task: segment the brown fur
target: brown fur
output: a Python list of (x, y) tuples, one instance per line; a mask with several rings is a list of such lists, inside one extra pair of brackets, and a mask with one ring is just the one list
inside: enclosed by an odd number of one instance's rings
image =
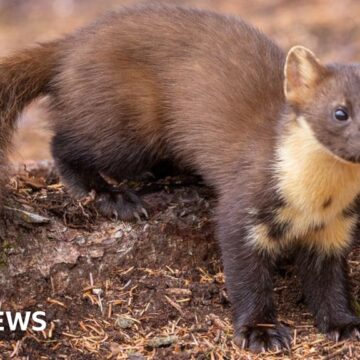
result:
[(4, 189), (5, 182), (7, 178), (7, 157), (9, 149), (11, 145), (12, 134), (14, 130), (17, 117), (24, 107), (36, 98), (46, 93), (46, 89), (49, 83), (55, 74), (56, 54), (58, 47), (58, 43), (47, 43), (34, 48), (25, 50), (20, 52), (15, 55), (0, 60), (0, 159), (0, 170), (1, 174), (0, 181), (0, 201), (3, 201)]
[[(355, 115), (360, 103), (357, 99), (360, 87), (360, 74), (357, 66), (323, 65), (309, 50), (299, 47), (293, 48), (286, 57), (282, 50), (264, 35), (241, 20), (201, 11), (162, 7), (142, 7), (109, 14), (94, 24), (57, 42), (23, 52), (3, 61), (0, 67), (0, 89), (2, 138), (0, 154), (4, 162), (16, 116), (28, 102), (42, 94), (50, 95), (50, 108), (54, 137), (52, 143), (53, 154), (64, 182), (75, 196), (83, 196), (96, 189), (98, 206), (105, 214), (127, 219), (147, 214), (142, 201), (129, 189), (114, 189), (103, 179), (109, 177), (119, 180), (136, 176), (165, 160), (198, 172), (218, 195), (217, 234), (221, 245), (228, 290), (233, 306), (236, 343), (253, 351), (290, 346), (289, 331), (277, 321), (272, 298), (272, 268), (279, 254), (291, 247), (299, 246), (297, 263), (304, 285), (304, 294), (321, 330), (342, 337), (356, 336), (360, 324), (351, 307), (347, 283), (345, 257), (350, 246), (356, 217), (353, 211), (360, 188), (360, 151), (359, 118)], [(339, 104), (351, 108), (352, 121), (340, 124), (333, 119), (333, 111)]]

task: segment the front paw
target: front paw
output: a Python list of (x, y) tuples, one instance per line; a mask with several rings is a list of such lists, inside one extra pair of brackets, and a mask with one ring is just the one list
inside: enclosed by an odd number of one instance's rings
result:
[(242, 349), (247, 349), (253, 352), (258, 353), (268, 351), (277, 351), (286, 349), (290, 350), (291, 341), (291, 337), (289, 328), (281, 324), (277, 323), (278, 324), (269, 324), (250, 326), (243, 326), (237, 331), (233, 341)]
[(124, 221), (129, 221), (136, 220), (140, 221), (142, 217), (148, 218), (148, 214), (146, 208), (146, 204), (142, 201), (138, 195), (130, 190), (117, 190), (119, 191), (105, 192), (99, 193), (96, 198), (96, 204), (101, 214), (105, 216), (105, 217), (118, 219)]
[(336, 342), (348, 339), (360, 340), (360, 318), (354, 317), (350, 322), (334, 325), (331, 326), (326, 335), (331, 340)]

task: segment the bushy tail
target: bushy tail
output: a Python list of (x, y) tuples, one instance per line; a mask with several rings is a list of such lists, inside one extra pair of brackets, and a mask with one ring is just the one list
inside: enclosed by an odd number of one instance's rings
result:
[[(16, 123), (19, 113), (33, 100), (47, 92), (47, 86), (53, 77), (56, 70), (57, 57), (59, 42), (50, 42), (33, 48), (24, 50), (4, 59), (0, 59), (0, 198), (4, 193), (4, 186), (7, 179), (7, 157)], [(0, 208), (2, 207), (3, 199), (0, 199)]]

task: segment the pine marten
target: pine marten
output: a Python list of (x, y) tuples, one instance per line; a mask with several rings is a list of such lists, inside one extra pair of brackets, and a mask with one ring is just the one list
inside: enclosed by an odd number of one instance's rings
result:
[(105, 179), (110, 177), (119, 181), (137, 176), (165, 159), (197, 173), (214, 189), (218, 200), (216, 212), (217, 236), (221, 247), (228, 293), (233, 306), (235, 343), (256, 352), (271, 349), (291, 347), (290, 330), (277, 320), (273, 299), (272, 273), (278, 256), (296, 247), (296, 262), (306, 301), (314, 315), (318, 328), (335, 340), (359, 336), (360, 320), (352, 309), (348, 286), (346, 256), (351, 246), (353, 232), (358, 216), (355, 210), (360, 188), (360, 67), (356, 65), (322, 64), (310, 50), (297, 45), (286, 54), (266, 36), (240, 19), (197, 10), (154, 6), (128, 9), (108, 14), (92, 25), (62, 39), (22, 51), (0, 62), (1, 167), (6, 170), (6, 156), (18, 113), (32, 100), (45, 94), (50, 97), (51, 124), (53, 131), (52, 152), (63, 182), (74, 196), (81, 197), (95, 190), (99, 209), (105, 214), (127, 220), (146, 214), (145, 205), (138, 195), (128, 190), (114, 190)]

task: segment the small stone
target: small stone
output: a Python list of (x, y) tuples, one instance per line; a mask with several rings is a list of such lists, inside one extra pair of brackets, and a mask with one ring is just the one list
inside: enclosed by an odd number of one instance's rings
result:
[(100, 248), (90, 248), (92, 249), (88, 249), (88, 253), (86, 254), (92, 258), (100, 258), (104, 256), (104, 249)]
[(126, 329), (131, 328), (135, 321), (127, 317), (121, 317), (121, 316), (117, 318), (115, 322), (115, 326), (121, 329)]
[(168, 347), (177, 342), (178, 342), (178, 337), (176, 336), (168, 336), (166, 337), (156, 337), (148, 341), (147, 346), (147, 347), (152, 348)]
[(118, 232), (117, 230), (113, 236), (115, 239), (119, 239), (123, 237), (124, 233), (122, 230), (118, 230)]
[(93, 290), (92, 288), (92, 292), (94, 295), (101, 296), (103, 292), (103, 290), (101, 288), (94, 288)]
[(86, 243), (86, 239), (83, 237), (76, 237), (75, 240), (76, 243), (80, 246), (84, 245)]

